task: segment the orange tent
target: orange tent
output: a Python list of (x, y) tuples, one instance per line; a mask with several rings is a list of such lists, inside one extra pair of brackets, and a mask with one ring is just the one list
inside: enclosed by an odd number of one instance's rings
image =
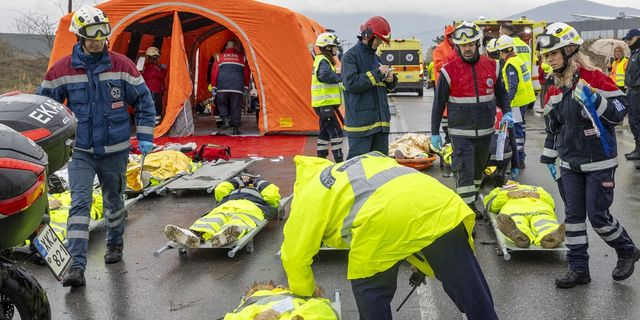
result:
[[(111, 50), (125, 54), (134, 61), (143, 54), (148, 46), (154, 45), (161, 48), (160, 62), (167, 64), (169, 72), (165, 106), (165, 116), (161, 124), (156, 127), (156, 136), (177, 132), (171, 128), (191, 120), (191, 106), (210, 97), (208, 90), (207, 73), (210, 58), (222, 49), (226, 41), (233, 38), (241, 43), (247, 57), (260, 100), (260, 114), (259, 125), (262, 133), (286, 132), (308, 132), (317, 130), (317, 118), (310, 107), (310, 72), (313, 61), (311, 53), (317, 35), (325, 30), (318, 23), (288, 9), (250, 0), (219, 1), (201, 0), (182, 0), (167, 2), (155, 0), (112, 0), (97, 6), (108, 15), (112, 28), (110, 43)], [(75, 35), (67, 30), (72, 16), (67, 14), (60, 21), (49, 64), (69, 54), (76, 41)]]

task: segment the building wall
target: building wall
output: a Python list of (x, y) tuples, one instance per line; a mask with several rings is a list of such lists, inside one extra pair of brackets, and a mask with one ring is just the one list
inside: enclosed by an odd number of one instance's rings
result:
[(640, 18), (617, 18), (619, 19), (605, 20), (587, 20), (566, 22), (576, 29), (584, 40), (593, 40), (603, 38), (615, 38), (620, 39), (625, 36), (629, 29), (636, 28), (640, 28)]

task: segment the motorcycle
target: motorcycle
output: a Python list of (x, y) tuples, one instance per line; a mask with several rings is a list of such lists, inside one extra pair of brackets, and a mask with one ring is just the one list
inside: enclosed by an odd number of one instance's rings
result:
[(48, 225), (47, 175), (56, 171), (66, 164), (71, 154), (74, 139), (76, 123), (75, 117), (65, 106), (45, 97), (16, 93), (0, 95), (0, 319), (13, 319), (17, 315), (22, 319), (51, 319), (50, 308), (46, 293), (36, 279), (12, 259), (13, 248), (24, 244), (28, 241), (35, 254), (39, 254), (59, 281), (71, 259), (63, 244)]

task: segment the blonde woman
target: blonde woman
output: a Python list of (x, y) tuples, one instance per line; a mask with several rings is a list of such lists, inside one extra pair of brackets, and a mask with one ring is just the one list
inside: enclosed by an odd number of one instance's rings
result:
[[(617, 252), (618, 261), (612, 273), (613, 280), (620, 281), (632, 276), (635, 262), (640, 258), (640, 253), (625, 230), (609, 211), (614, 195), (614, 178), (617, 165), (617, 153), (614, 127), (622, 122), (627, 112), (627, 99), (612, 80), (593, 65), (587, 56), (579, 51), (583, 41), (575, 29), (564, 23), (552, 23), (537, 39), (543, 57), (553, 70), (550, 86), (545, 98), (544, 115), (547, 135), (541, 162), (547, 165), (552, 177), (558, 181), (559, 190), (565, 207), (566, 243), (568, 249), (569, 270), (564, 277), (556, 279), (556, 287), (569, 288), (590, 282), (586, 217), (600, 237)], [(560, 167), (560, 173), (556, 168), (556, 162)]]

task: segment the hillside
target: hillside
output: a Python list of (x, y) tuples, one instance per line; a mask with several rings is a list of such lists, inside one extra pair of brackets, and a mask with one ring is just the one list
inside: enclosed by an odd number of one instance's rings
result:
[(25, 58), (14, 49), (3, 41), (0, 41), (0, 64), (2, 67), (2, 72), (0, 72), (0, 94), (10, 91), (19, 90), (26, 93), (33, 93), (41, 82), (44, 75), (47, 69), (48, 62), (48, 58)]

